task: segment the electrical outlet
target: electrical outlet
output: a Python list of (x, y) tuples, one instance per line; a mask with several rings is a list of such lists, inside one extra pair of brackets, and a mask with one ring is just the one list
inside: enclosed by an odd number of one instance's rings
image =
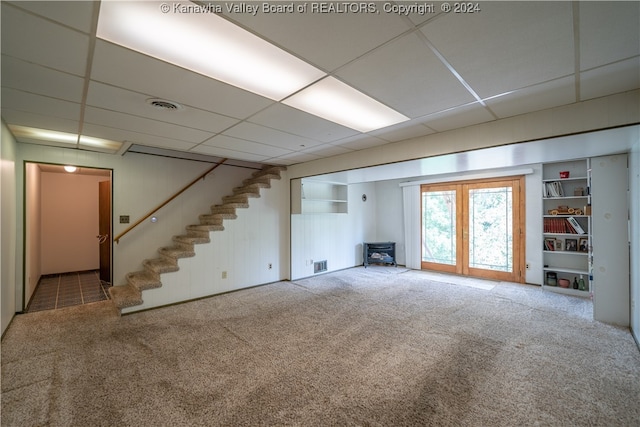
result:
[(530, 269), (530, 264), (528, 263), (526, 263), (526, 268), (527, 270)]
[(272, 263), (270, 263), (269, 262), (268, 267), (269, 270), (272, 269)]
[(123, 224), (128, 224), (130, 222), (130, 218), (129, 215), (120, 215), (119, 220), (120, 223)]
[(226, 279), (227, 277), (227, 271), (223, 271), (222, 274), (222, 279)]

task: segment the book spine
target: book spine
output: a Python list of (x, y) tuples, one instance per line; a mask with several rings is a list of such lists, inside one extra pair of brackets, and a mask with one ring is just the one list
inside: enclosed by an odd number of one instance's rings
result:
[(585, 232), (577, 221), (574, 217), (570, 217), (566, 219), (568, 220), (567, 221), (575, 232), (575, 234), (586, 234)]

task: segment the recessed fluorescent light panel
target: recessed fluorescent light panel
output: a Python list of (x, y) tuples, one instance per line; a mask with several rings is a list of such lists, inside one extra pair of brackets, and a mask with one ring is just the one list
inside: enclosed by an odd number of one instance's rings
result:
[(328, 120), (362, 132), (368, 132), (409, 120), (409, 118), (362, 93), (342, 82), (332, 77), (328, 77), (285, 99), (283, 103), (290, 106), (310, 113)]
[(122, 1), (101, 1), (97, 37), (145, 54), (277, 101), (282, 99), (326, 75), (324, 72), (213, 13), (216, 3), (200, 5), (186, 2)]
[(52, 143), (52, 145), (69, 146), (78, 147), (78, 144), (95, 151), (110, 152), (115, 152), (122, 146), (121, 142), (86, 136), (82, 135), (79, 139), (77, 134), (49, 130), (15, 125), (9, 125), (9, 128), (17, 140), (24, 142), (47, 143)]

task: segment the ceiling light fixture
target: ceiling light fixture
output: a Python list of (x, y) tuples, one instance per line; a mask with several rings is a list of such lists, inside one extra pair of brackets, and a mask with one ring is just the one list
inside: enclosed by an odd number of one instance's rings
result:
[(116, 152), (122, 146), (121, 142), (81, 135), (79, 139), (77, 134), (49, 130), (15, 125), (9, 125), (9, 128), (17, 140), (21, 142), (35, 142), (37, 143), (46, 142), (71, 146), (76, 147), (88, 147), (96, 149), (100, 151)]
[(284, 100), (283, 103), (290, 106), (310, 113), (328, 120), (362, 132), (368, 132), (409, 120), (409, 118), (349, 86), (333, 77), (327, 77)]
[(70, 165), (66, 165), (65, 167), (64, 165), (64, 170), (69, 173), (73, 173), (77, 171), (77, 167)]
[[(322, 71), (232, 23), (199, 5), (170, 2), (161, 3), (144, 1), (129, 2), (119, 1), (102, 1), (100, 8), (97, 37), (235, 86), (274, 100), (280, 100), (326, 75)], [(190, 9), (199, 9), (200, 13), (190, 12)]]
[(274, 100), (283, 102), (288, 105), (331, 121), (364, 132), (368, 132), (410, 119), (332, 77), (327, 77), (326, 73), (242, 28), (217, 15), (216, 4), (200, 5), (192, 3), (140, 1), (133, 2), (115, 1), (101, 1), (97, 37), (110, 42)]

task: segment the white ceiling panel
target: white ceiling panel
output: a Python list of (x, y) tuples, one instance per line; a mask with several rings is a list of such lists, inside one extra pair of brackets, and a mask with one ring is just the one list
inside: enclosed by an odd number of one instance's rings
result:
[(251, 117), (248, 121), (264, 126), (323, 142), (330, 142), (360, 133), (354, 130), (312, 115), (283, 104), (275, 104)]
[(50, 116), (63, 119), (80, 120), (81, 104), (33, 94), (8, 88), (2, 88), (2, 107), (25, 112)]
[(481, 2), (482, 12), (472, 14), (450, 14), (423, 27), (422, 31), (448, 61), (481, 98), (485, 98), (569, 75), (574, 72), (574, 52), (572, 7), (570, 2)]
[(247, 122), (244, 122), (224, 132), (225, 135), (246, 140), (257, 142), (269, 145), (283, 148), (294, 151), (312, 147), (321, 144), (321, 142), (273, 129)]
[(223, 148), (204, 145), (198, 145), (200, 146), (193, 147), (190, 152), (202, 154), (219, 157), (224, 157), (232, 159), (241, 159), (249, 161), (260, 162), (264, 162), (268, 157), (261, 155), (252, 154)]
[(516, 91), (505, 95), (485, 101), (490, 109), (501, 118), (513, 116), (525, 113), (529, 111), (535, 111), (572, 103), (576, 101), (575, 77), (571, 76)]
[(122, 113), (91, 107), (85, 108), (85, 123), (98, 125), (126, 130), (135, 131), (141, 129), (145, 129), (145, 133), (158, 136), (195, 143), (199, 143), (211, 137), (211, 133), (172, 124), (161, 121), (144, 118)]
[[(408, 30), (409, 26), (397, 15), (385, 13), (330, 13), (314, 12), (311, 8), (330, 5), (346, 8), (366, 4), (362, 2), (300, 2), (299, 5), (307, 5), (307, 13), (259, 13), (255, 16), (244, 13), (226, 14), (230, 18), (294, 54), (327, 71), (332, 71)], [(375, 2), (377, 9), (381, 3)]]
[(2, 83), (3, 87), (16, 89), (27, 92), (79, 103), (82, 101), (82, 96), (84, 83), (84, 79), (70, 74), (61, 72), (32, 63), (26, 62), (22, 60), (7, 56), (2, 56)]
[(285, 155), (277, 157), (267, 159), (268, 162), (273, 162), (274, 163), (288, 165), (297, 163), (301, 163), (316, 160), (322, 157), (313, 154), (300, 152), (296, 152)]
[(79, 128), (79, 121), (59, 118), (48, 115), (38, 114), (3, 108), (2, 111), (2, 118), (8, 123), (21, 126), (30, 127), (68, 133), (77, 133)]
[(2, 2), (2, 54), (11, 56), (81, 76), (85, 75), (89, 41), (89, 37), (86, 35), (35, 16)]
[(586, 70), (606, 64), (636, 56), (640, 54), (640, 2), (635, 1), (619, 2), (580, 2), (580, 70)]
[(218, 135), (204, 142), (202, 145), (221, 148), (245, 153), (249, 153), (259, 155), (266, 157), (274, 157), (290, 153), (293, 151), (278, 147), (259, 143), (242, 139), (230, 137), (225, 135)]
[(485, 122), (490, 121), (493, 117), (488, 110), (478, 103), (472, 103), (463, 106), (431, 115), (422, 119), (423, 123), (436, 131), (440, 132), (460, 127), (464, 127)]
[(56, 0), (54, 1), (31, 1), (26, 1), (10, 2), (18, 7), (74, 28), (86, 33), (89, 33), (91, 29), (91, 22), (93, 11), (93, 5), (97, 6), (100, 2), (63, 1)]
[(196, 145), (187, 141), (178, 140), (137, 132), (87, 123), (83, 126), (83, 135), (101, 138), (119, 142), (127, 142), (149, 146), (182, 151), (187, 151)]
[(640, 56), (628, 60), (615, 63), (580, 73), (580, 95), (582, 100), (605, 96), (610, 93), (617, 93), (635, 89), (640, 86)]
[(338, 155), (343, 154), (354, 151), (354, 150), (347, 148), (348, 147), (326, 144), (328, 145), (323, 145), (314, 147), (309, 149), (302, 150), (301, 153), (306, 153), (311, 154), (322, 157), (329, 157)]
[[(258, 14), (225, 12), (226, 17), (261, 38), (271, 42), (364, 93), (410, 117), (408, 121), (364, 134), (221, 82), (96, 38), (95, 25), (99, 2), (79, 1), (0, 1), (2, 57), (2, 118), (6, 123), (74, 133), (83, 128), (86, 135), (133, 143), (151, 150), (166, 149), (265, 163), (289, 164), (346, 153), (436, 133), (640, 88), (640, 3), (636, 1), (618, 2), (528, 2), (520, 1), (480, 2), (477, 14), (442, 13), (440, 3), (402, 2), (267, 2), (295, 9), (291, 12), (266, 13), (263, 2), (213, 2), (225, 10), (233, 5), (258, 6)], [(184, 108), (171, 111), (149, 107), (148, 98), (160, 98), (181, 104)], [(403, 6), (425, 7), (425, 14), (401, 14)], [(255, 79), (266, 79), (259, 69), (255, 69)]]
[(473, 97), (446, 67), (442, 63), (417, 35), (410, 34), (388, 44), (372, 53), (357, 60), (339, 71), (337, 75), (346, 82), (411, 118), (418, 117), (468, 102), (474, 101)]
[(377, 146), (383, 145), (388, 143), (388, 141), (373, 136), (367, 135), (358, 135), (358, 136), (346, 138), (342, 140), (338, 141), (333, 144), (339, 146), (353, 150), (360, 150)]
[(390, 142), (397, 142), (402, 140), (409, 139), (433, 133), (435, 132), (423, 124), (416, 121), (408, 121), (391, 126), (375, 131), (369, 133), (369, 134)]
[(217, 133), (237, 123), (238, 120), (185, 105), (183, 110), (164, 110), (153, 107), (146, 102), (151, 96), (95, 82), (91, 82), (89, 88), (87, 99), (87, 106), (92, 106), (156, 120), (162, 121), (200, 130)]
[(209, 78), (104, 41), (98, 40), (96, 45), (93, 64), (92, 79), (97, 81), (148, 94), (152, 96), (166, 99), (212, 112), (237, 118), (245, 118), (271, 105), (273, 101)]

